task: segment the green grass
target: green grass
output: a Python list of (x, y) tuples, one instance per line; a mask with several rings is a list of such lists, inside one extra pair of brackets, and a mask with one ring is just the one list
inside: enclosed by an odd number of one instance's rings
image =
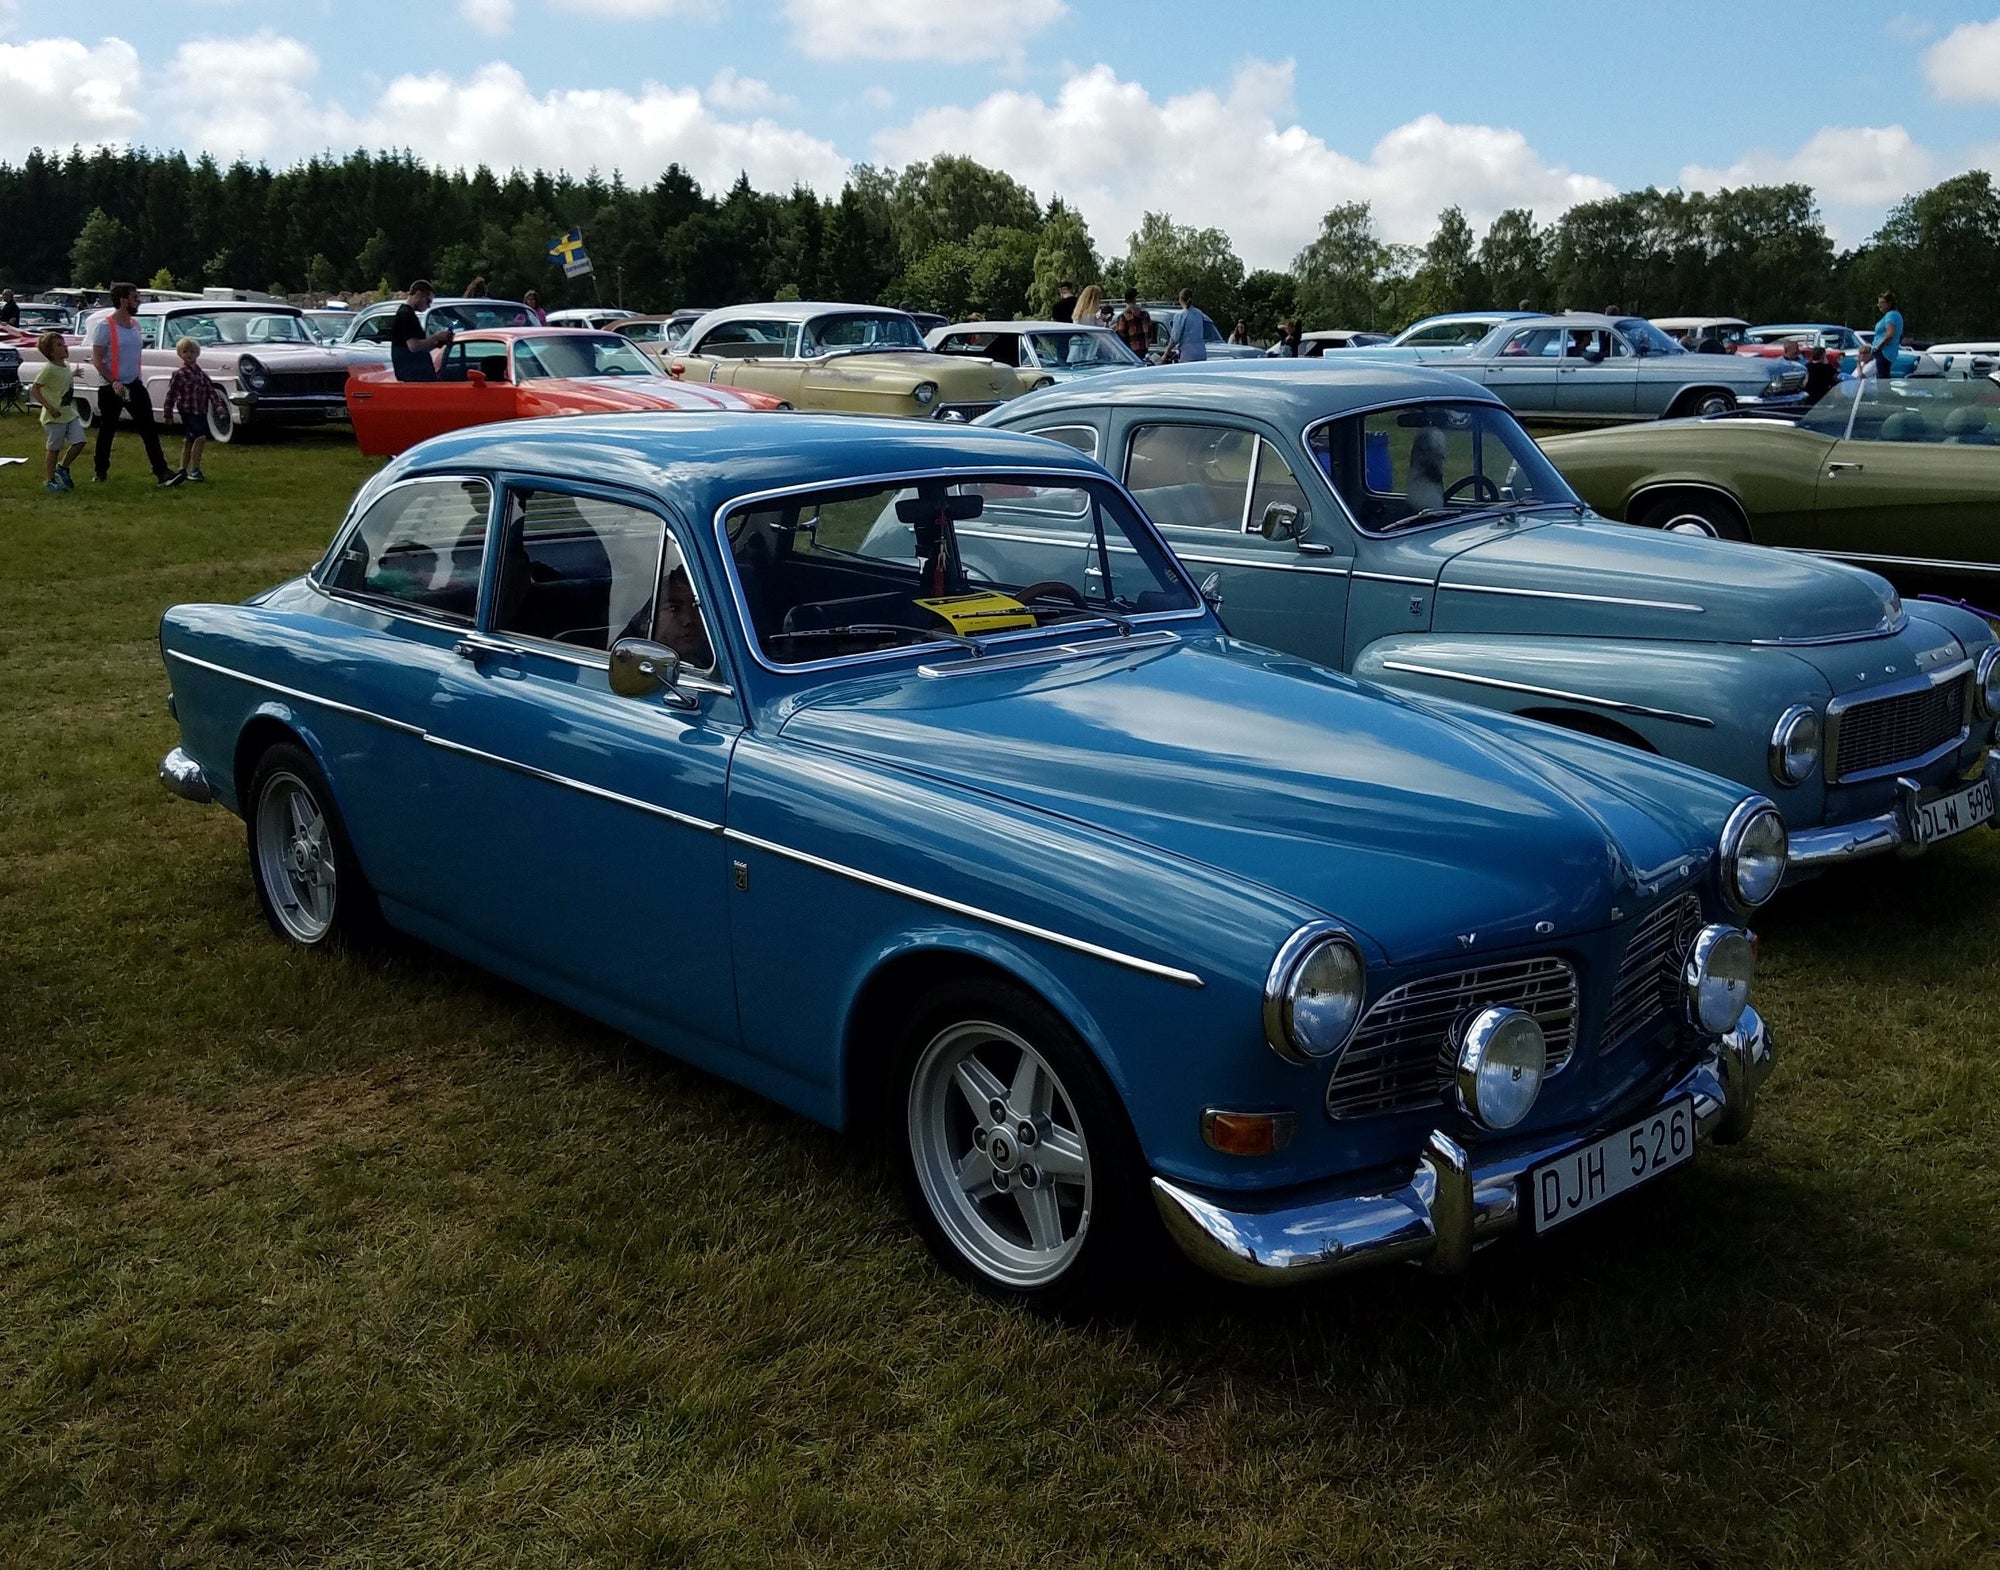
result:
[[(1783, 1049), (1753, 1141), (1540, 1245), (1494, 1249), (1456, 1286), (1405, 1269), (1279, 1295), (1202, 1289), (1089, 1326), (1050, 1325), (984, 1303), (929, 1265), (868, 1153), (502, 983), (411, 945), (363, 959), (298, 957), (258, 919), (236, 820), (165, 797), (152, 770), (175, 736), (153, 634), (160, 608), (179, 599), (241, 597), (306, 565), (368, 467), (338, 433), (210, 452), (208, 488), (155, 494), (128, 438), (109, 487), (45, 498), (34, 470), (0, 469), (0, 1560), (8, 1564), (1511, 1566), (1967, 1566), (2000, 1563), (2000, 1109), (1993, 1022), (2000, 1017), (2000, 834), (1812, 885), (1764, 920), (1762, 1001)], [(6, 419), (0, 450), (36, 454), (25, 422)]]

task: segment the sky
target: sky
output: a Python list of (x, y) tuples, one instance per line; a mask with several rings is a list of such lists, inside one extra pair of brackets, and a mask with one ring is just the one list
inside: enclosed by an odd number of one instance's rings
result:
[(1934, 0), (1919, 12), (1863, 1), (1543, 0), (1355, 4), (1338, 0), (746, 0), (289, 0), (96, 0), (84, 7), (0, 0), (0, 161), (17, 161), (33, 146), (129, 144), (286, 164), (321, 151), (404, 147), (439, 165), (596, 170), (646, 184), (676, 161), (712, 190), (746, 172), (758, 188), (837, 192), (854, 163), (901, 165), (943, 152), (968, 154), (1081, 211), (1102, 253), (1116, 255), (1146, 210), (1227, 232), (1248, 266), (1286, 266), (1335, 203), (1369, 200), (1385, 238), (1421, 244), (1444, 205), (1458, 203), (1477, 229), (1506, 207), (1529, 206), (1545, 224), (1575, 202), (1649, 184), (1705, 189), (1797, 178), (1813, 185), (1837, 242), (1860, 241), (1899, 198), (1969, 167), (2000, 171), (2000, 4)]

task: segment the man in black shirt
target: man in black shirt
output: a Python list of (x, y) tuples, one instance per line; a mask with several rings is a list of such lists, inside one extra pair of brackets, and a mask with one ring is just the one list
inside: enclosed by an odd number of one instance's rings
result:
[(1076, 290), (1073, 282), (1063, 281), (1058, 284), (1058, 296), (1051, 310), (1051, 319), (1064, 322), (1072, 322), (1076, 299)]
[(1808, 405), (1815, 403), (1839, 382), (1839, 368), (1829, 361), (1824, 346), (1816, 344), (1807, 350), (1805, 394)]
[(19, 327), (20, 315), (14, 291), (7, 289), (4, 293), (4, 299), (0, 299), (0, 325)]
[(453, 336), (448, 327), (426, 334), (421, 316), (433, 303), (434, 292), (428, 280), (418, 279), (409, 286), (405, 300), (393, 318), (390, 335), (391, 359), (396, 379), (400, 381), (432, 381), (438, 379), (430, 351), (448, 344)]

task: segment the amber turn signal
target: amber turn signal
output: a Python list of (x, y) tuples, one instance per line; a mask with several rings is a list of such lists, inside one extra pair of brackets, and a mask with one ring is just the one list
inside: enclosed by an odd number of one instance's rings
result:
[(1210, 1107), (1201, 1113), (1201, 1133), (1206, 1144), (1221, 1153), (1242, 1156), (1268, 1155), (1284, 1149), (1291, 1143), (1297, 1129), (1297, 1114), (1291, 1111), (1269, 1112), (1236, 1111)]

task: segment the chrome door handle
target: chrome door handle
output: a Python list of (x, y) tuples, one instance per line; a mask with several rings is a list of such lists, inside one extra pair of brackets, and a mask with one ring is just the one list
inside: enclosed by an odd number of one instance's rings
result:
[(511, 645), (475, 633), (466, 635), (454, 645), (453, 654), (476, 663), (482, 656), (508, 654), (515, 652)]
[(1830, 476), (1843, 472), (1852, 471), (1863, 471), (1865, 466), (1859, 462), (1834, 462), (1828, 464), (1826, 473)]
[(1302, 555), (1323, 556), (1331, 555), (1334, 549), (1331, 545), (1321, 542), (1315, 542), (1301, 539), (1295, 543), (1298, 553)]

